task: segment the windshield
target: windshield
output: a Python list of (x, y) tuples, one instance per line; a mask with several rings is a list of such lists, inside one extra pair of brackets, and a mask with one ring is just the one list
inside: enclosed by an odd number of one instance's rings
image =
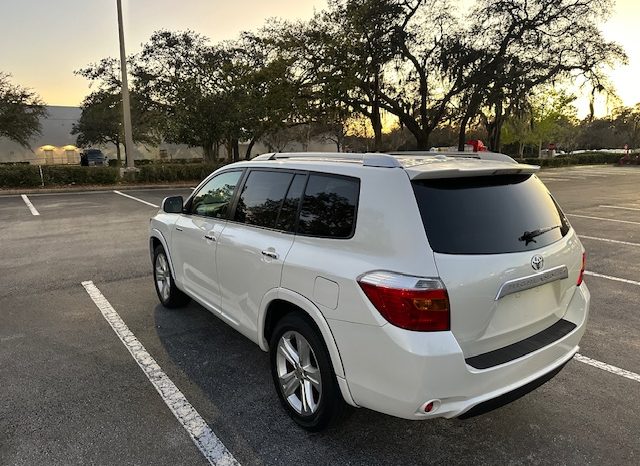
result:
[(541, 248), (557, 241), (566, 235), (570, 227), (564, 215), (541, 181), (535, 175), (505, 175), (464, 178), (425, 180), (414, 180), (412, 184), (430, 245), (435, 252), (454, 254), (492, 254), (527, 251)]

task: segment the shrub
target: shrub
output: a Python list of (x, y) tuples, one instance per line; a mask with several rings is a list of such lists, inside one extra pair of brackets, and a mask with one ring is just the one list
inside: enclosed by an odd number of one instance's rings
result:
[(587, 153), (574, 154), (570, 154), (557, 157), (544, 159), (538, 158), (533, 158), (517, 159), (518, 162), (536, 165), (543, 167), (557, 167), (573, 165), (606, 164), (613, 164), (618, 162), (622, 155), (620, 154), (601, 152), (585, 152)]
[(6, 188), (37, 187), (41, 185), (41, 180), (38, 167), (30, 165), (21, 165), (4, 165), (0, 166), (0, 188)]
[(182, 181), (199, 181), (203, 179), (223, 164), (206, 164), (202, 163), (192, 164), (170, 164), (151, 164), (139, 166), (140, 170), (135, 179), (140, 182), (159, 182)]
[(20, 188), (27, 187), (31, 188), (41, 186), (43, 178), (45, 186), (76, 185), (88, 185), (117, 184), (119, 177), (119, 172), (117, 168), (72, 166), (58, 165), (42, 166), (42, 179), (41, 180), (39, 167), (32, 165), (14, 165), (12, 166), (0, 166), (0, 187), (5, 188)]
[(117, 168), (105, 167), (90, 167), (76, 166), (51, 165), (42, 167), (45, 186), (54, 185), (85, 184), (91, 185), (116, 184), (119, 178), (119, 171)]

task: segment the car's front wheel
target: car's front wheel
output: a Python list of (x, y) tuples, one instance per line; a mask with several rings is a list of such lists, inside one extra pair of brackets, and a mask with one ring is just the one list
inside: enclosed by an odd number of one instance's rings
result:
[(288, 314), (278, 322), (272, 336), (270, 344), (270, 358), (272, 375), (278, 395), (283, 405), (294, 421), (304, 428), (311, 431), (320, 431), (336, 421), (344, 411), (345, 406), (327, 350), (320, 334), (308, 320), (297, 314)]
[(159, 245), (154, 249), (154, 268), (153, 266), (155, 288), (160, 301), (166, 308), (174, 308), (184, 306), (189, 302), (190, 298), (178, 289), (173, 278), (166, 253), (163, 246)]

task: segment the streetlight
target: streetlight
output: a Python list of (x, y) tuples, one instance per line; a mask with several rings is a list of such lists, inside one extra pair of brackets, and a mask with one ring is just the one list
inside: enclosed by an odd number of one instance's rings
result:
[(135, 170), (134, 159), (134, 146), (132, 136), (132, 130), (130, 106), (130, 101), (128, 85), (127, 72), (126, 54), (125, 50), (121, 0), (116, 0), (117, 6), (120, 54), (120, 58), (122, 81), (121, 89), (122, 94), (124, 129), (125, 148), (127, 164), (127, 170)]

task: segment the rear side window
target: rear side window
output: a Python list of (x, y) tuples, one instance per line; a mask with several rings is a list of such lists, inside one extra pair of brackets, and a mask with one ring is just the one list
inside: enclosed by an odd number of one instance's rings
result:
[(275, 228), (278, 215), (288, 189), (294, 176), (294, 173), (271, 171), (264, 171), (252, 170), (249, 174), (241, 192), (235, 212), (234, 220), (247, 224), (270, 228)]
[(303, 199), (298, 226), (298, 234), (313, 236), (336, 238), (348, 238), (352, 236), (355, 228), (356, 210), (360, 186), (359, 180), (352, 178), (310, 174)]
[(534, 250), (556, 242), (566, 235), (569, 230), (569, 224), (554, 200), (540, 181), (534, 175), (505, 175), (494, 176), (427, 180), (414, 180), (412, 184), (429, 243), (435, 252), (453, 254), (495, 254)]

